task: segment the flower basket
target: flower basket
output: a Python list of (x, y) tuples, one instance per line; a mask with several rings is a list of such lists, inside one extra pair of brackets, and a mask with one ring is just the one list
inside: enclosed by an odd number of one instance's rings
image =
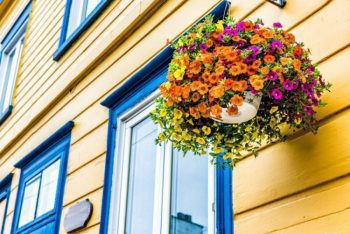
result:
[(236, 22), (235, 19), (229, 17), (219, 22), (213, 22), (213, 17), (209, 16), (203, 22), (196, 25), (187, 33), (171, 44), (174, 51), (173, 58), (169, 65), (167, 80), (160, 88), (161, 96), (155, 100), (156, 107), (151, 114), (152, 120), (161, 126), (162, 130), (155, 142), (171, 141), (174, 148), (185, 152), (192, 151), (197, 155), (205, 154), (209, 151), (214, 163), (218, 162), (217, 158), (222, 156), (224, 164), (233, 167), (238, 160), (243, 157), (243, 152), (257, 154), (257, 150), (263, 144), (286, 139), (281, 132), (281, 126), (287, 126), (292, 129), (305, 129), (317, 133), (317, 122), (315, 118), (315, 108), (326, 105), (320, 99), (323, 92), (329, 89), (331, 85), (325, 82), (316, 66), (311, 61), (309, 57), (310, 51), (304, 48), (303, 43), (297, 42), (292, 34), (283, 30), (281, 23), (275, 23), (272, 28), (264, 26), (261, 20)]

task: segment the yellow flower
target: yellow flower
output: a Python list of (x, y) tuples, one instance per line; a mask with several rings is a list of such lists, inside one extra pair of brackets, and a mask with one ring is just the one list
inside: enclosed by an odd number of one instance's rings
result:
[(216, 24), (216, 28), (219, 30), (224, 30), (223, 24), (225, 23), (221, 20), (219, 20)]
[(170, 82), (166, 82), (162, 85), (168, 90), (169, 90), (171, 86)]
[(181, 136), (178, 134), (174, 132), (173, 131), (172, 136), (173, 138), (177, 140), (181, 140)]
[(278, 110), (278, 107), (277, 106), (273, 106), (272, 108), (271, 106), (270, 113), (271, 114), (272, 114)]
[(233, 153), (229, 152), (227, 153), (223, 156), (224, 161), (225, 160), (232, 158), (233, 158), (234, 154), (233, 156)]
[(178, 80), (182, 80), (185, 73), (185, 70), (183, 69), (179, 69), (174, 72), (174, 77)]
[(166, 139), (166, 137), (164, 133), (162, 131), (158, 136), (159, 140), (161, 141), (165, 141)]
[(183, 118), (177, 119), (174, 117), (173, 120), (176, 126), (177, 125), (181, 125), (179, 124), (183, 123), (184, 119)]
[(182, 128), (180, 127), (181, 126), (176, 124), (174, 127), (174, 130), (177, 132), (181, 132), (182, 130)]
[(200, 144), (204, 145), (206, 142), (203, 138), (199, 137), (197, 139), (196, 137), (196, 142)]
[(161, 109), (160, 112), (160, 117), (165, 117), (167, 113), (168, 112), (164, 109)]
[(192, 140), (191, 139), (191, 135), (184, 131), (183, 130), (182, 135), (183, 139), (186, 141)]
[(203, 131), (205, 135), (209, 135), (211, 132), (211, 128), (207, 127), (208, 126), (203, 126), (202, 128), (202, 132)]
[(200, 130), (196, 128), (191, 131), (195, 132), (196, 134), (200, 134)]
[(297, 124), (300, 124), (302, 122), (302, 118), (298, 118), (293, 121)]
[(182, 111), (178, 110), (180, 109), (175, 109), (174, 112), (174, 119), (180, 119), (183, 115)]
[(214, 147), (213, 150), (214, 153), (220, 153), (224, 152), (224, 149), (220, 147)]

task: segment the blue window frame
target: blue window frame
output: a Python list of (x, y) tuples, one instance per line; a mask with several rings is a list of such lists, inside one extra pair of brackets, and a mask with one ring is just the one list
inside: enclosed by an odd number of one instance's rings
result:
[(5, 37), (1, 42), (0, 47), (0, 125), (4, 122), (11, 113), (13, 108), (12, 103), (12, 99), (14, 91), (16, 84), (17, 73), (20, 61), (27, 24), (31, 7), (31, 1), (26, 7), (10, 30)]
[(69, 48), (88, 27), (93, 23), (112, 0), (67, 0), (66, 5), (63, 22), (59, 44), (58, 48), (55, 53), (53, 57), (55, 61), (58, 61)]
[(10, 197), (11, 189), (11, 185), (13, 174), (11, 173), (8, 175), (0, 181), (0, 234), (3, 234), (4, 232), (5, 225), (7, 213), (8, 202)]
[[(116, 143), (118, 123), (118, 119), (123, 113), (139, 103), (153, 93), (166, 79), (164, 72), (172, 57), (173, 51), (170, 47), (166, 47), (163, 51), (140, 70), (107, 98), (101, 104), (109, 108), (109, 120), (107, 153), (103, 197), (103, 201), (101, 215), (101, 220), (100, 233), (107, 234), (108, 230), (110, 210), (113, 179), (116, 179), (113, 175), (113, 168), (115, 157), (115, 153), (119, 146)], [(222, 169), (218, 167), (216, 169), (216, 213), (216, 233), (221, 234), (233, 234), (232, 187), (232, 170), (228, 169)], [(214, 15), (216, 21), (226, 15), (229, 7), (229, 1), (223, 0), (208, 14)]]
[(70, 145), (71, 133), (74, 124), (71, 120), (63, 126), (50, 137), (13, 166), (21, 169), (21, 174), (17, 196), (14, 218), (12, 225), (12, 233), (59, 233), (60, 218), (62, 210), (62, 203), (67, 170), (67, 163)]

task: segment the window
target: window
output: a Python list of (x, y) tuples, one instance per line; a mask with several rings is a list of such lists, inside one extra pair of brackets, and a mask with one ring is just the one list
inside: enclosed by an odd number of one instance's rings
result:
[(6, 233), (5, 232), (5, 224), (7, 213), (7, 208), (11, 190), (11, 183), (13, 174), (11, 173), (0, 181), (0, 234)]
[(121, 173), (116, 175), (118, 179), (112, 188), (112, 202), (115, 206), (115, 212), (110, 217), (110, 225), (109, 233), (126, 233), (131, 234), (146, 233), (168, 233), (175, 234), (188, 233), (215, 234), (215, 215), (213, 210), (215, 185), (214, 166), (209, 163), (209, 157), (189, 155), (184, 157), (183, 153), (172, 150), (171, 145), (157, 146), (154, 141), (159, 132), (158, 127), (150, 120), (149, 113), (153, 107), (150, 102), (143, 102), (142, 107), (138, 106), (128, 113), (120, 117), (120, 129), (117, 145), (122, 146), (116, 154), (120, 164), (116, 166), (115, 170)]
[[(166, 80), (167, 66), (172, 59), (173, 51), (171, 47), (167, 47), (131, 77), (101, 103), (109, 109), (108, 146), (105, 167), (105, 175), (101, 215), (100, 234), (115, 233), (150, 233), (154, 234), (167, 233), (199, 233), (212, 234), (233, 233), (232, 170), (214, 166), (209, 163), (210, 157), (197, 157), (189, 155), (184, 158), (180, 152), (173, 151), (171, 144), (164, 144), (160, 147), (154, 144), (154, 136), (159, 131), (149, 118), (149, 112), (152, 108), (152, 100), (159, 94), (155, 91)], [(213, 15), (215, 21), (223, 18), (228, 10), (229, 1), (221, 1), (209, 14)]]
[(70, 132), (73, 126), (73, 122), (69, 122), (65, 125), (31, 153), (15, 165), (22, 170), (21, 175), (13, 225), (14, 233), (57, 233), (59, 228), (62, 202), (67, 163), (70, 141)]
[(58, 49), (54, 55), (54, 60), (58, 61), (60, 58), (83, 32), (87, 28), (92, 24), (111, 1), (112, 0), (67, 0), (65, 14), (63, 22), (62, 30)]
[(1, 48), (0, 53), (0, 124), (8, 117), (12, 110), (12, 99), (16, 83), (17, 74), (20, 62), (23, 45), (31, 4), (29, 4), (24, 11), (20, 16), (13, 27), (8, 33), (1, 43), (0, 48)]

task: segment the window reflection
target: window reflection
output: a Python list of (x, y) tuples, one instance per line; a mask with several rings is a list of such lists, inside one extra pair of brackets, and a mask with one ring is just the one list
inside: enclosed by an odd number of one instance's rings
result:
[(171, 211), (171, 234), (208, 234), (208, 160), (206, 156), (195, 156), (190, 153), (184, 157), (182, 153), (175, 151), (173, 159), (172, 192)]

